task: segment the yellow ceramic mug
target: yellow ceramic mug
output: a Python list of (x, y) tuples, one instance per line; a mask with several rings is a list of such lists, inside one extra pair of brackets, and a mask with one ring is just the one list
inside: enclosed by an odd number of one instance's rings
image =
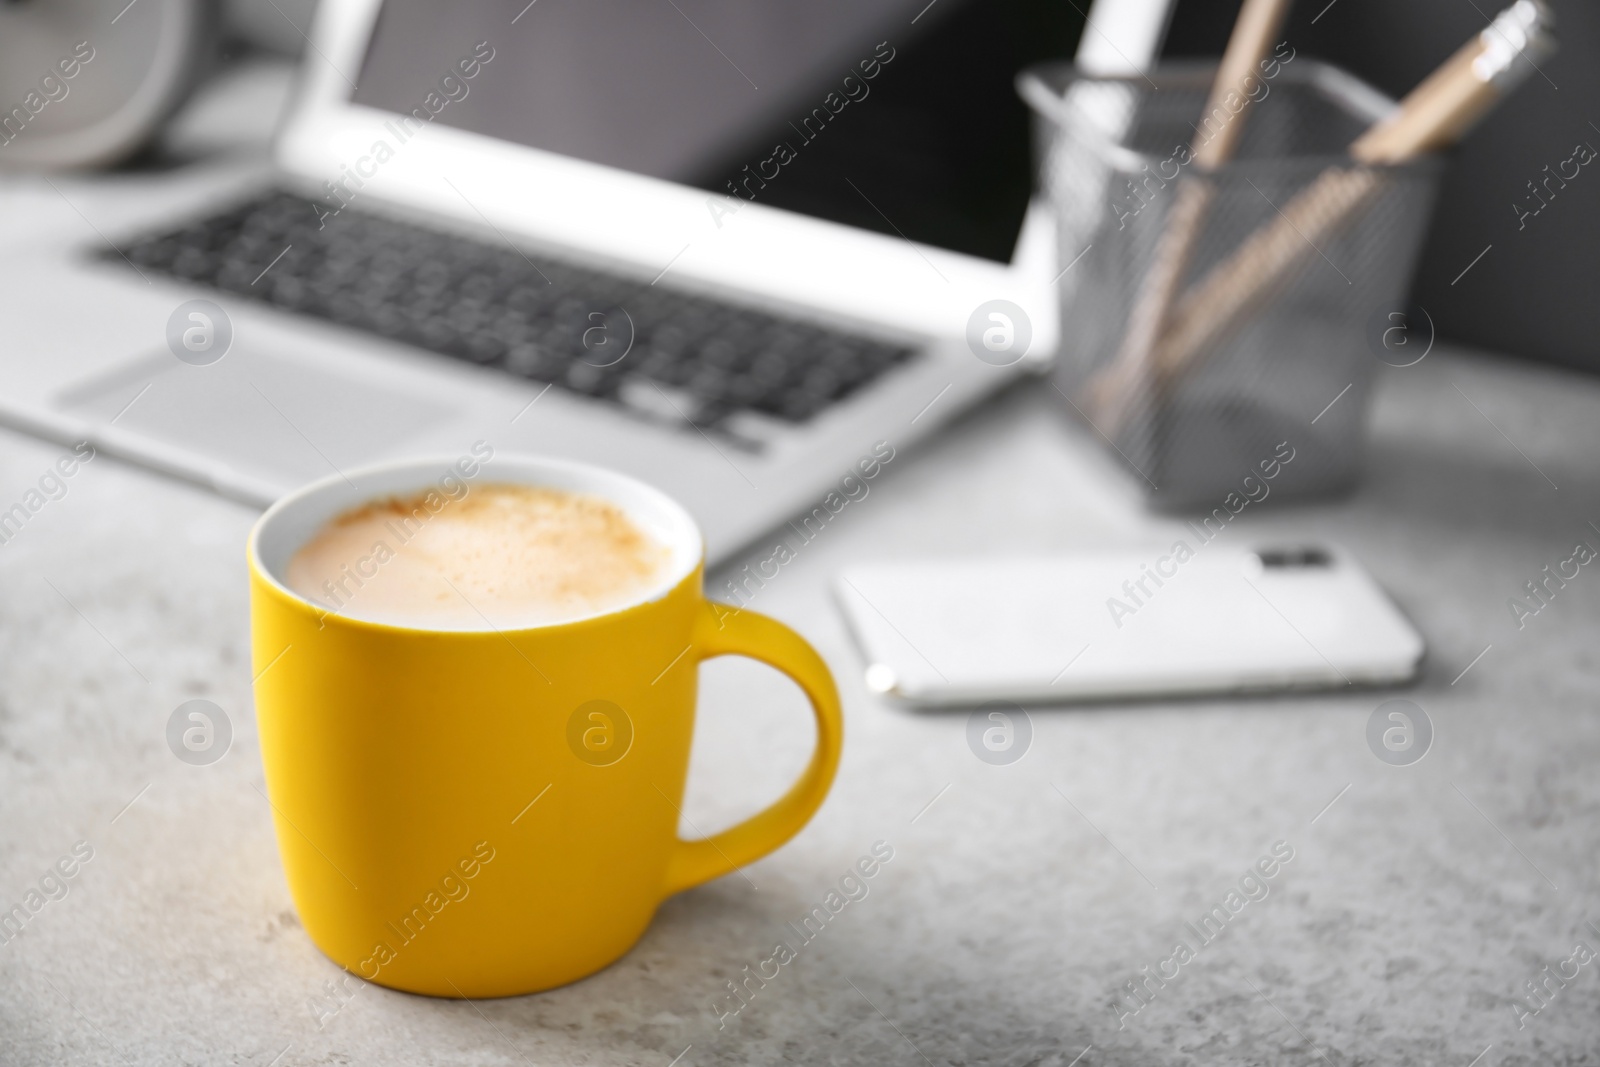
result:
[[(787, 627), (750, 611), (714, 610), (703, 597), (703, 541), (688, 512), (662, 493), (620, 474), (564, 461), (502, 456), (485, 465), (469, 455), (458, 460), (407, 461), (330, 478), (280, 499), (257, 523), (248, 546), (256, 707), (268, 789), (283, 865), (303, 926), (327, 956), (364, 979), (403, 990), (443, 996), (491, 997), (548, 989), (588, 975), (622, 956), (638, 940), (662, 899), (758, 859), (797, 833), (823, 801), (839, 763), (842, 725), (834, 682), (817, 652)], [(493, 480), (601, 494), (674, 551), (666, 580), (630, 606), (568, 623), (515, 630), (439, 630), (378, 624), (329, 613), (288, 589), (283, 578), (290, 556), (329, 518), (370, 499), (433, 490), (438, 505)], [(817, 746), (800, 780), (771, 807), (710, 839), (686, 841), (676, 835), (692, 739), (698, 662), (727, 653), (749, 656), (783, 670), (805, 690), (817, 718)]]

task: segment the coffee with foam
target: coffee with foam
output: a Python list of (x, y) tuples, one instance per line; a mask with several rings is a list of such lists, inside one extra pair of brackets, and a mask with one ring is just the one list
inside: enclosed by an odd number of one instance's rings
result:
[(643, 529), (620, 507), (600, 496), (526, 485), (484, 484), (455, 500), (428, 493), (373, 501), (334, 517), (291, 557), (285, 577), (290, 589), (336, 613), (387, 624), (455, 630), (503, 629), (559, 623), (620, 608), (642, 597), (661, 581), (672, 558), (672, 550)]

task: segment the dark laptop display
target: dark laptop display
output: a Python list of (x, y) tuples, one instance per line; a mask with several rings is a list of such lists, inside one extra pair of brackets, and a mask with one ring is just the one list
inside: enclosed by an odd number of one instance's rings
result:
[[(1082, 20), (1072, 5), (1052, 0), (801, 0), (541, 0), (525, 7), (526, 0), (388, 0), (381, 10), (352, 100), (403, 115), (422, 107), (439, 123), (735, 197), (1003, 262), (1010, 260), (1031, 188), (1029, 124), (1012, 84), (1016, 72), (1033, 61), (1072, 55)], [(469, 83), (457, 72), (482, 44), (495, 56)], [(730, 201), (707, 211), (738, 210)]]

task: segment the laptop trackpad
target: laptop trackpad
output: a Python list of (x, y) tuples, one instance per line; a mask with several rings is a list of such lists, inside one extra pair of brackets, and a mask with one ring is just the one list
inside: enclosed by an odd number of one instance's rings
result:
[(166, 353), (141, 358), (64, 392), (58, 401), (64, 408), (194, 454), (202, 461), (293, 483), (319, 477), (395, 452), (394, 446), (455, 411), (418, 395), (380, 386), (374, 380), (346, 377), (294, 360), (236, 348), (217, 363), (206, 366), (188, 366)]

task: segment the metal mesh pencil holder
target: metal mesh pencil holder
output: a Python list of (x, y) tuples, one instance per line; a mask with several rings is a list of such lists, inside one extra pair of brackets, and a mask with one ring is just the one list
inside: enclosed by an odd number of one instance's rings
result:
[[(1432, 206), (1440, 164), (1432, 157), (1398, 167), (1358, 167), (1346, 154), (1351, 141), (1396, 105), (1338, 68), (1302, 59), (1274, 64), (1241, 111), (1204, 113), (1215, 67), (1175, 63), (1144, 76), (1096, 77), (1057, 63), (1021, 74), (1018, 87), (1037, 114), (1041, 182), (1055, 208), (1062, 275), (1057, 282), (1062, 315), (1056, 382), (1078, 412), (1137, 470), (1157, 507), (1210, 509), (1272, 470), (1270, 491), (1284, 496), (1323, 495), (1348, 489), (1358, 478), (1366, 404), (1378, 357), (1368, 340), (1370, 320), (1402, 305)], [(1194, 146), (1225, 122), (1245, 123), (1233, 160), (1205, 173), (1190, 158)]]

